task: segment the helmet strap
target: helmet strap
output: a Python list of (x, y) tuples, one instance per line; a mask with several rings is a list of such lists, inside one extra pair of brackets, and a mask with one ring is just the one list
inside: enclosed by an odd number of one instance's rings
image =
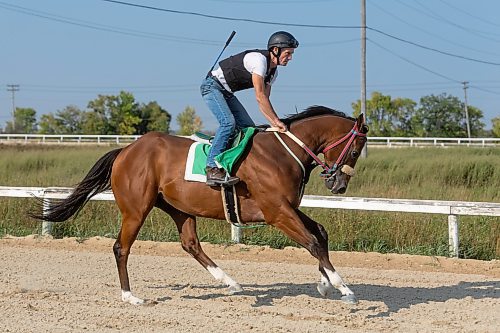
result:
[(280, 65), (280, 57), (282, 50), (280, 47), (277, 47), (278, 49), (277, 53), (273, 52), (273, 50), (269, 51), (277, 58), (277, 65)]

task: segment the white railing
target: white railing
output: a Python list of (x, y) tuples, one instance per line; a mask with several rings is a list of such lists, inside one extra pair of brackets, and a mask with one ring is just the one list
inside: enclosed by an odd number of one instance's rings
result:
[[(0, 143), (4, 143), (59, 144), (80, 144), (84, 143), (91, 144), (128, 144), (138, 139), (141, 135), (78, 135), (62, 134), (58, 135), (38, 134), (0, 134)], [(472, 146), (479, 147), (500, 146), (500, 138), (447, 138), (429, 137), (425, 138), (421, 137), (372, 137), (368, 136), (368, 144), (372, 146), (397, 147), (418, 147), (435, 146), (439, 147), (456, 146)]]
[(423, 147), (432, 146), (437, 147), (460, 146), (489, 147), (492, 146), (500, 146), (500, 138), (451, 138), (429, 137), (368, 137), (368, 144), (371, 146), (396, 147)]
[(140, 138), (140, 135), (83, 135), (57, 134), (0, 134), (0, 143), (12, 143), (51, 144), (82, 144), (86, 143), (93, 144), (128, 144)]
[[(458, 215), (487, 216), (500, 216), (500, 203), (448, 201), (426, 200), (391, 199), (379, 198), (339, 197), (305, 195), (302, 200), (300, 206), (307, 207), (344, 209), (399, 212), (422, 213), (441, 214), (448, 215), (449, 237), (449, 246), (450, 256), (458, 257), (459, 244), (458, 229)], [(62, 199), (66, 198), (71, 192), (72, 188), (16, 187), (0, 186), (0, 197), (35, 197), (47, 199)], [(104, 192), (93, 197), (92, 200), (100, 200), (113, 201), (114, 199), (112, 192)], [(232, 226), (232, 240), (236, 242), (240, 242), (241, 236), (240, 229)], [(49, 221), (42, 223), (42, 234), (50, 234), (52, 224)], [(45, 200), (46, 204), (51, 202), (49, 200)], [(45, 205), (44, 209), (49, 208)]]

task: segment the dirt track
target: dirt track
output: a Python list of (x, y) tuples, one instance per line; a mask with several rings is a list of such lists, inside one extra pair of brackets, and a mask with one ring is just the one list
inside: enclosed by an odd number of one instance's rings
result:
[(500, 261), (456, 260), (438, 257), (331, 252), (333, 263), (361, 301), (355, 306), (343, 304), (338, 293), (333, 299), (323, 299), (316, 290), (316, 283), (319, 279), (316, 263), (303, 249), (274, 250), (264, 247), (234, 246), (227, 247), (204, 244), (205, 251), (246, 290), (242, 294), (231, 296), (198, 263), (183, 252), (177, 243), (136, 242), (129, 263), (132, 289), (136, 295), (151, 300), (144, 307), (121, 303), (118, 277), (111, 249), (113, 239), (95, 238), (80, 242), (75, 239), (54, 240), (27, 238), (0, 238), (0, 332), (272, 332), (500, 332)]

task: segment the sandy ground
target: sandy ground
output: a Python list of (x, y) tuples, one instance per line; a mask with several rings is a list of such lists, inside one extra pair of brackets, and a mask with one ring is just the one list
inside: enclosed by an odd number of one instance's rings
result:
[(111, 249), (114, 240), (104, 238), (55, 240), (32, 237), (21, 238), (7, 237), (0, 239), (0, 332), (500, 332), (500, 261), (460, 260), (436, 257), (365, 253), (331, 252), (334, 265), (360, 299), (359, 305), (342, 304), (339, 293), (328, 299), (322, 298), (316, 290), (316, 283), (319, 279), (316, 262), (303, 249), (291, 248), (275, 250), (264, 247), (236, 245), (226, 247), (204, 244), (205, 251), (245, 289), (243, 293), (232, 296), (193, 259), (183, 252), (179, 243), (136, 242), (129, 263), (132, 290), (137, 296), (148, 299), (147, 305), (135, 306), (121, 302), (118, 277)]

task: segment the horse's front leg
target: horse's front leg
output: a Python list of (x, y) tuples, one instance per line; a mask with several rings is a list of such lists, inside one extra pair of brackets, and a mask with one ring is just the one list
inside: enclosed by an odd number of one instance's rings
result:
[(315, 222), (299, 210), (289, 206), (285, 208), (285, 205), (280, 205), (280, 210), (270, 210), (263, 213), (266, 217), (266, 221), (272, 221), (272, 224), (309, 251), (319, 262), (319, 269), (322, 275), (321, 281), (318, 285), (318, 291), (324, 296), (330, 294), (334, 287), (338, 289), (342, 295), (341, 299), (345, 302), (351, 304), (356, 304), (357, 300), (353, 292), (349, 289), (340, 276), (335, 270), (329, 259), (327, 234), (323, 226)]
[(315, 250), (316, 254), (315, 254), (310, 250), (311, 254), (319, 260), (319, 269), (321, 273), (321, 280), (317, 286), (318, 291), (322, 296), (326, 297), (333, 293), (335, 287), (341, 292), (343, 301), (352, 304), (356, 304), (357, 300), (354, 294), (344, 282), (331, 263), (329, 259), (328, 244), (328, 236), (326, 231), (322, 225), (314, 221), (301, 211), (297, 209), (296, 212), (304, 224), (304, 225), (318, 241), (318, 250)]

